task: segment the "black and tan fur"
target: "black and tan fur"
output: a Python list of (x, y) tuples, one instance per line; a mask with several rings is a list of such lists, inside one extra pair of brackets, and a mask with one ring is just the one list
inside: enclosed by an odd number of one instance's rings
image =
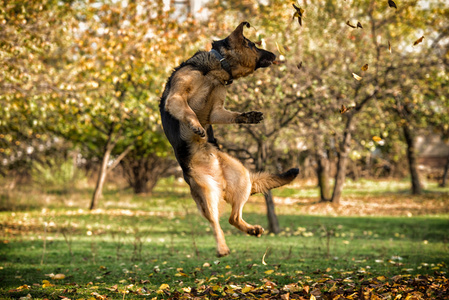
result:
[(292, 169), (283, 174), (275, 175), (267, 173), (251, 173), (236, 159), (218, 149), (211, 124), (227, 124), (238, 123), (255, 124), (263, 120), (263, 113), (254, 111), (244, 113), (228, 111), (224, 108), (226, 85), (234, 79), (250, 75), (258, 68), (269, 67), (276, 57), (273, 53), (257, 48), (254, 43), (243, 37), (243, 28), (250, 25), (243, 21), (226, 39), (213, 42), (211, 52), (200, 51), (176, 68), (167, 82), (160, 104), (160, 109), (163, 127), (167, 137), (174, 149), (175, 155), (182, 169), (185, 181), (189, 184), (192, 196), (202, 214), (211, 224), (217, 244), (218, 256), (230, 254), (219, 221), (219, 202), (224, 200), (233, 206), (229, 222), (240, 230), (254, 236), (260, 236), (264, 231), (261, 226), (248, 224), (242, 218), (242, 209), (251, 194), (264, 192), (291, 182), (298, 174), (298, 169)]

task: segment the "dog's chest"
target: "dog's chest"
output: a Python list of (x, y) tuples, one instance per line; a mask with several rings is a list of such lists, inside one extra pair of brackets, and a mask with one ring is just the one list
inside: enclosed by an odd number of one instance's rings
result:
[(189, 105), (195, 113), (202, 124), (207, 123), (214, 107), (223, 106), (225, 98), (226, 92), (226, 88), (221, 86), (216, 86), (214, 87), (206, 87), (203, 89), (198, 89), (196, 93), (192, 94), (189, 98)]

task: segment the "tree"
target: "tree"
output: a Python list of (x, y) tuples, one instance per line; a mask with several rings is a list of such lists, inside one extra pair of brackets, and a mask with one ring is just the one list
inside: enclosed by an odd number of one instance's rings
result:
[(0, 104), (2, 108), (0, 112), (0, 158), (2, 162), (1, 175), (11, 177), (16, 175), (20, 177), (29, 175), (33, 160), (44, 161), (53, 145), (57, 144), (54, 139), (46, 130), (48, 112), (55, 108), (50, 102), (57, 98), (58, 91), (61, 83), (65, 82), (66, 78), (61, 71), (66, 61), (71, 58), (66, 54), (70, 44), (70, 29), (76, 22), (72, 13), (72, 1), (41, 0), (28, 3), (21, 1), (3, 1), (0, 7), (0, 90)]
[[(153, 158), (166, 156), (169, 149), (167, 143), (153, 142), (160, 139), (161, 131), (158, 113), (158, 98), (166, 77), (165, 69), (177, 59), (176, 51), (187, 51), (188, 47), (179, 47), (178, 40), (184, 38), (180, 33), (185, 33), (185, 38), (192, 38), (193, 34), (186, 34), (193, 22), (186, 22), (182, 26), (170, 17), (170, 11), (165, 11), (161, 4), (146, 0), (126, 2), (105, 1), (98, 5), (78, 3), (77, 17), (80, 21), (78, 28), (74, 29), (76, 36), (72, 50), (72, 55), (77, 58), (68, 66), (73, 74), (72, 84), (63, 86), (70, 97), (56, 104), (59, 109), (54, 117), (61, 122), (53, 122), (52, 131), (79, 145), (85, 156), (99, 159), (100, 167), (97, 182), (90, 206), (91, 210), (97, 206), (107, 174), (125, 157), (130, 153), (134, 154), (137, 140)], [(172, 60), (160, 60), (162, 53), (170, 53)]]

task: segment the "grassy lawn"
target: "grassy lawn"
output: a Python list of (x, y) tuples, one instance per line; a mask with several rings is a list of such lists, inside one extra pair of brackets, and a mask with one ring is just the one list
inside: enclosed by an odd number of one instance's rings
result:
[[(298, 183), (274, 192), (277, 212), (283, 232), (279, 235), (266, 234), (259, 238), (246, 236), (228, 224), (229, 207), (224, 207), (222, 224), (231, 253), (228, 257), (215, 258), (215, 242), (208, 223), (199, 216), (185, 184), (172, 180), (167, 180), (158, 185), (152, 196), (134, 196), (128, 191), (111, 189), (106, 191), (100, 209), (90, 212), (86, 209), (91, 190), (79, 189), (68, 194), (55, 192), (39, 193), (28, 190), (1, 195), (1, 207), (11, 207), (9, 211), (0, 212), (0, 298), (46, 299), (130, 299), (175, 298), (228, 299), (251, 298), (295, 299), (335, 299), (340, 296), (349, 299), (398, 299), (399, 295), (405, 299), (444, 299), (449, 296), (447, 274), (449, 262), (449, 189), (440, 189), (430, 183), (423, 196), (412, 196), (406, 192), (407, 185), (403, 182), (348, 182), (341, 206), (316, 202), (317, 187)], [(244, 218), (250, 223), (267, 226), (263, 197), (258, 196), (250, 199), (244, 210)]]

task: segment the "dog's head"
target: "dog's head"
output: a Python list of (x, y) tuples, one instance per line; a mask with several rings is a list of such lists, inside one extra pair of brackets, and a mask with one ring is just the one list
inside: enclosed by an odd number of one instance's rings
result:
[(273, 53), (259, 48), (252, 42), (243, 35), (243, 31), (244, 27), (250, 28), (250, 24), (247, 22), (242, 22), (227, 38), (217, 41), (213, 41), (212, 48), (220, 52), (229, 63), (231, 67), (233, 77), (237, 78), (246, 76), (252, 73), (259, 68), (264, 68), (270, 66), (276, 57)]

